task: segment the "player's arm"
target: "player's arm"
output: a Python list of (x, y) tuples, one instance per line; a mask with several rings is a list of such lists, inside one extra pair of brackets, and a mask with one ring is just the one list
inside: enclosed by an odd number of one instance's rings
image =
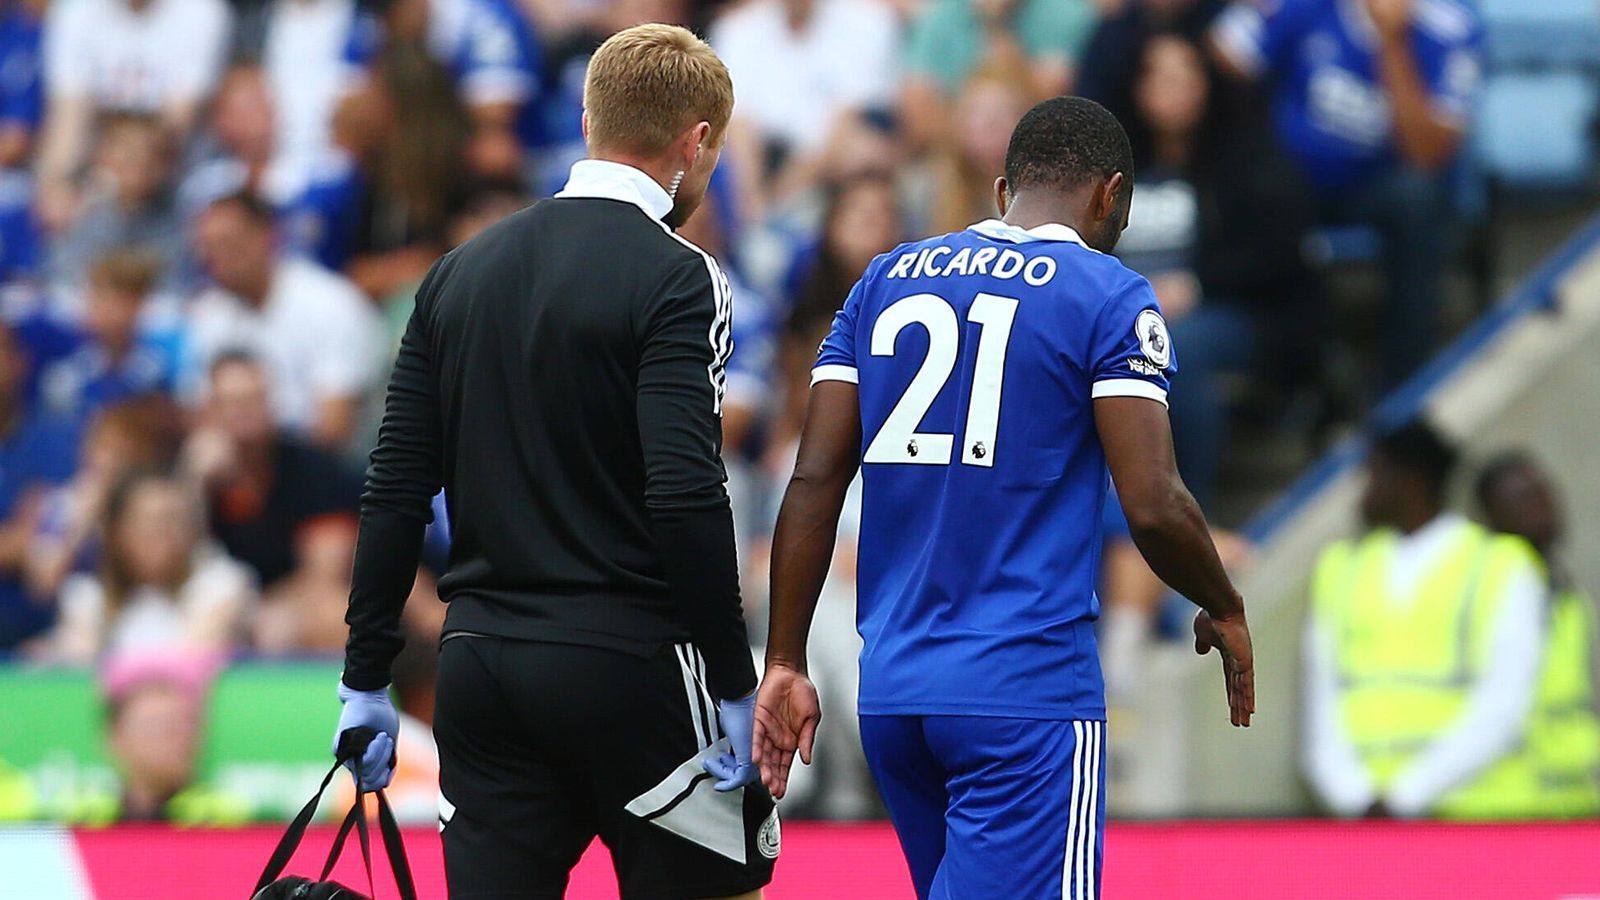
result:
[(442, 484), (443, 434), (427, 320), (441, 263), (430, 272), (418, 292), (416, 306), (403, 337), (390, 381), (377, 444), (371, 455), (362, 505), (346, 621), (349, 627), (344, 670), (338, 692), (343, 707), (335, 732), (333, 749), (337, 755), (346, 732), (365, 727), (376, 734), (360, 757), (348, 763), (363, 789), (385, 788), (392, 775), (399, 718), (388, 695), (391, 665), (404, 643), (400, 618), (415, 579), (425, 527), (432, 519), (432, 499)]
[(749, 696), (757, 685), (740, 600), (733, 522), (722, 463), (719, 387), (726, 358), (727, 318), (731, 309), (725, 280), (698, 258), (688, 261), (663, 288), (641, 326), (641, 345), (637, 384), (637, 419), (646, 473), (645, 501), (671, 596), (706, 662), (709, 687), (719, 699)]
[(345, 657), (344, 684), (357, 692), (384, 689), (390, 682), (390, 665), (404, 644), (399, 621), (405, 601), (412, 591), (425, 527), (432, 521), (432, 500), (443, 483), (443, 435), (428, 322), (432, 294), (442, 263), (436, 264), (419, 289), (416, 307), (407, 325), (388, 386), (384, 412), (376, 445), (371, 454), (362, 501), (347, 620), (350, 630)]
[(1196, 650), (1202, 654), (1215, 646), (1221, 653), (1233, 725), (1247, 726), (1254, 710), (1253, 655), (1241, 595), (1235, 590), (1218, 557), (1202, 512), (1178, 474), (1166, 406), (1152, 399), (1139, 396), (1103, 396), (1093, 400), (1096, 425), (1133, 540), (1153, 571), (1167, 584), (1202, 608), (1195, 622)]
[(751, 757), (751, 733), (756, 681), (742, 610), (732, 514), (721, 456), (721, 397), (731, 336), (732, 295), (726, 280), (709, 262), (696, 258), (687, 262), (664, 284), (642, 321), (637, 387), (637, 421), (646, 473), (645, 502), (670, 595), (705, 661), (708, 686), (718, 700), (719, 719), (732, 744), (732, 750), (702, 763), (717, 780), (717, 790), (732, 791), (756, 780), (757, 771)]
[(835, 547), (837, 529), (845, 497), (859, 465), (861, 427), (857, 385), (846, 381), (821, 380), (812, 388), (795, 468), (780, 508), (771, 553), (771, 588), (766, 672), (756, 711), (755, 753), (768, 789), (779, 799), (785, 793), (789, 770), (796, 752), (808, 765), (820, 712), (816, 691), (809, 681), (806, 649), (810, 627)]
[[(1412, 0), (1366, 0), (1366, 5), (1379, 35), (1378, 68), (1382, 83), (1393, 107), (1396, 142), (1403, 157), (1413, 165), (1428, 170), (1439, 170), (1450, 163), (1465, 136), (1465, 127), (1461, 116), (1440, 110), (1412, 47)], [(1476, 72), (1476, 62), (1469, 67)]]

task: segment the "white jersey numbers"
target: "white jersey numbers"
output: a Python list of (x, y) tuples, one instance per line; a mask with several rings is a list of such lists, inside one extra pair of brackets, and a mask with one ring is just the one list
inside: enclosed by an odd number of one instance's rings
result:
[[(955, 310), (946, 299), (926, 292), (905, 297), (884, 310), (873, 325), (870, 352), (875, 356), (894, 356), (898, 334), (911, 324), (921, 324), (929, 336), (928, 350), (918, 371), (863, 454), (863, 462), (950, 465), (956, 436), (945, 433), (924, 433), (916, 430), (951, 376), (958, 358), (961, 330)], [(967, 320), (981, 326), (961, 454), (961, 463), (982, 467), (994, 466), (1006, 353), (1019, 300), (979, 292), (968, 311)]]

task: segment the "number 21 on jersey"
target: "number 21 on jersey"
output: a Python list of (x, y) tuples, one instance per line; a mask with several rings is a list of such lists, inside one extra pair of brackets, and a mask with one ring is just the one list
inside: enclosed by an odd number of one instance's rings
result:
[[(873, 325), (870, 350), (873, 356), (893, 356), (899, 333), (912, 324), (921, 325), (929, 335), (928, 351), (919, 369), (863, 454), (863, 463), (950, 465), (956, 436), (946, 433), (924, 433), (916, 430), (953, 373), (958, 358), (961, 329), (954, 307), (939, 295), (921, 293), (905, 297), (884, 309)], [(994, 465), (1006, 353), (1019, 300), (980, 292), (968, 311), (967, 320), (981, 327), (963, 437), (961, 463), (989, 468)]]

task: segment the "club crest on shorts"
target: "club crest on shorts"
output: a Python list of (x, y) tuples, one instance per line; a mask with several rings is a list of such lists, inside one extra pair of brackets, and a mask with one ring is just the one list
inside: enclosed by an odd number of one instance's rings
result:
[(1151, 308), (1141, 311), (1136, 320), (1135, 329), (1144, 356), (1155, 366), (1164, 369), (1170, 365), (1172, 353), (1171, 340), (1164, 320), (1160, 314)]
[(781, 826), (778, 811), (775, 807), (759, 828), (756, 842), (758, 852), (764, 857), (770, 859), (777, 859), (781, 849)]

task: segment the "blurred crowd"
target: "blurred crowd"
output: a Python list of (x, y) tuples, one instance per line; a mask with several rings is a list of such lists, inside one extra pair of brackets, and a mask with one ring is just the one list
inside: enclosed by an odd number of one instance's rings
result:
[[(1316, 390), (1324, 306), (1305, 240), (1316, 228), (1360, 224), (1383, 236), (1382, 335), (1372, 383), (1393, 384), (1428, 356), (1438, 340), (1440, 277), (1449, 251), (1450, 173), (1474, 106), (1482, 27), (1464, 0), (548, 0), (3, 0), (0, 38), (0, 652), (44, 663), (89, 664), (135, 655), (338, 655), (365, 453), (374, 433), (383, 381), (418, 282), (436, 256), (559, 186), (583, 149), (580, 122), (585, 60), (609, 33), (643, 21), (682, 22), (706, 34), (731, 69), (738, 99), (722, 168), (685, 235), (719, 257), (735, 287), (735, 344), (725, 422), (727, 458), (756, 635), (763, 629), (764, 541), (794, 452), (814, 348), (866, 262), (902, 241), (988, 219), (1011, 127), (1037, 99), (1073, 91), (1101, 101), (1119, 115), (1132, 136), (1139, 181), (1122, 258), (1153, 281), (1179, 348), (1173, 420), (1183, 472), (1203, 501), (1215, 493), (1238, 375), (1285, 390)], [(852, 551), (843, 541), (816, 646), (836, 723), (853, 703)], [(1106, 596), (1121, 653), (1148, 633), (1163, 592), (1110, 521)], [(408, 611), (408, 710), (426, 723), (428, 669), (440, 619), (431, 584), (449, 546), (441, 521)], [(870, 814), (864, 771), (844, 762), (809, 801), (820, 814)], [(199, 703), (187, 687), (146, 702)]]

